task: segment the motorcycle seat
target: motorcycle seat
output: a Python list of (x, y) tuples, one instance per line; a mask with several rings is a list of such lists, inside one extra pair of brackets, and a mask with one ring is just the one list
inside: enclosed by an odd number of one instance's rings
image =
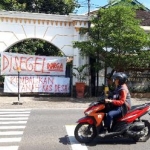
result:
[(140, 105), (136, 107), (133, 106), (130, 110), (129, 112), (131, 112), (138, 109), (139, 110), (143, 109), (146, 105), (147, 104), (144, 104)]

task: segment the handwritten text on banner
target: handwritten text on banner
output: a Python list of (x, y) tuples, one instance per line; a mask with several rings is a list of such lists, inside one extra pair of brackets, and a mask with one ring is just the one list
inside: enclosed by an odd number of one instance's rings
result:
[(4, 52), (2, 53), (1, 54), (1, 74), (4, 75), (14, 75), (18, 74), (17, 70), (18, 66), (21, 70), (20, 74), (23, 75), (60, 75), (65, 75), (66, 67), (66, 57), (52, 57), (32, 55), (21, 54)]
[[(20, 86), (19, 87), (20, 93), (29, 92), (35, 92), (52, 93), (69, 93), (70, 79), (70, 78), (61, 77), (57, 77), (41, 76), (20, 76), (19, 79)], [(5, 76), (4, 87), (4, 92), (13, 93), (17, 93), (18, 91), (18, 76)]]

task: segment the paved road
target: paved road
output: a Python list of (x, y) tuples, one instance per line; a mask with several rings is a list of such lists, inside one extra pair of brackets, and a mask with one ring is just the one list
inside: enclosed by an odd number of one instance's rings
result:
[(18, 150), (19, 146), (21, 142), (21, 139), (24, 133), (24, 131), (26, 127), (28, 119), (30, 116), (31, 109), (0, 109), (0, 150)]
[(79, 112), (82, 113), (82, 109), (62, 109), (58, 108), (60, 109), (1, 109), (0, 112), (0, 150), (50, 150), (48, 149), (55, 150), (59, 150), (63, 149), (65, 150), (69, 150), (71, 146), (69, 140), (67, 133), (66, 128), (67, 125), (72, 126), (76, 121), (79, 117)]
[[(103, 141), (97, 137), (90, 145), (82, 145), (75, 140), (73, 134), (75, 126), (75, 122), (81, 117), (83, 116), (83, 110), (88, 106), (91, 101), (95, 101), (97, 98), (81, 99), (65, 98), (61, 97), (57, 98), (37, 97), (20, 97), (20, 102), (24, 103), (21, 105), (11, 105), (19, 99), (16, 97), (0, 97), (0, 150), (32, 150), (36, 149), (37, 150), (62, 150), (60, 149), (69, 150), (97, 150), (102, 149), (108, 150), (113, 149), (118, 150), (122, 149), (123, 150), (133, 150), (140, 149), (149, 150), (150, 140), (145, 143), (133, 143), (133, 141), (125, 140), (116, 140), (108, 139)], [(149, 99), (131, 99), (134, 106), (149, 102)], [(148, 118), (150, 116), (145, 116)]]
[[(135, 143), (131, 140), (124, 139), (124, 140), (119, 139), (111, 140), (113, 139), (101, 140), (100, 138), (96, 138), (93, 142), (87, 145), (82, 145), (75, 140), (74, 135), (74, 130), (76, 123), (75, 123), (79, 118), (83, 116), (83, 109), (81, 108), (65, 109), (61, 108), (52, 108), (48, 109), (46, 108), (44, 109), (1, 109), (0, 112), (0, 150), (62, 150), (60, 149), (69, 150), (111, 150), (109, 149), (116, 150), (134, 150), (139, 149), (149, 150), (150, 140), (145, 143)], [(150, 118), (148, 115), (146, 118)]]

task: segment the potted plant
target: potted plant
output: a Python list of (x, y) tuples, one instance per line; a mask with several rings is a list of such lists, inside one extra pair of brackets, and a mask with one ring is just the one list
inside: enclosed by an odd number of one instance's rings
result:
[(76, 77), (78, 81), (76, 83), (76, 94), (77, 98), (83, 98), (84, 96), (85, 90), (85, 86), (86, 76), (88, 75), (86, 71), (85, 72), (85, 68), (89, 66), (88, 64), (85, 64), (78, 67), (76, 67), (72, 68), (76, 71), (74, 73), (73, 71), (73, 76), (75, 76)]

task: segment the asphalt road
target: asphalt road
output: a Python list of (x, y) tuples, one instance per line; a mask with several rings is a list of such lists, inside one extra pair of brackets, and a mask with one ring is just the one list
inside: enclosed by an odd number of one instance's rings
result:
[(31, 113), (30, 117), (28, 121), (26, 129), (25, 129), (23, 137), (21, 143), (19, 147), (19, 150), (59, 150), (63, 149), (65, 150), (69, 150), (68, 142), (65, 126), (67, 124), (69, 124), (71, 119), (68, 116), (68, 111), (64, 110), (54, 110), (45, 109), (41, 110), (32, 110)]
[[(76, 122), (79, 118), (83, 117), (83, 113), (84, 109), (80, 108), (56, 108), (30, 109), (24, 108), (26, 109), (1, 109), (0, 112), (0, 150), (63, 150), (111, 150), (109, 149), (116, 150), (140, 150), (144, 149), (145, 150), (149, 150), (150, 140), (146, 142), (142, 143), (141, 142), (135, 143), (131, 140), (127, 139), (109, 139), (101, 140), (100, 138), (96, 138), (93, 142), (87, 145), (82, 145), (75, 140), (73, 135), (74, 129)], [(2, 134), (2, 133), (10, 131), (7, 135)], [(150, 119), (150, 116), (146, 115), (145, 118)], [(9, 140), (9, 142), (3, 140), (5, 139)], [(2, 149), (2, 146), (5, 146), (5, 149)], [(6, 122), (10, 122), (10, 124), (6, 124)], [(24, 133), (19, 133), (22, 131)], [(15, 133), (11, 132), (14, 131)]]

